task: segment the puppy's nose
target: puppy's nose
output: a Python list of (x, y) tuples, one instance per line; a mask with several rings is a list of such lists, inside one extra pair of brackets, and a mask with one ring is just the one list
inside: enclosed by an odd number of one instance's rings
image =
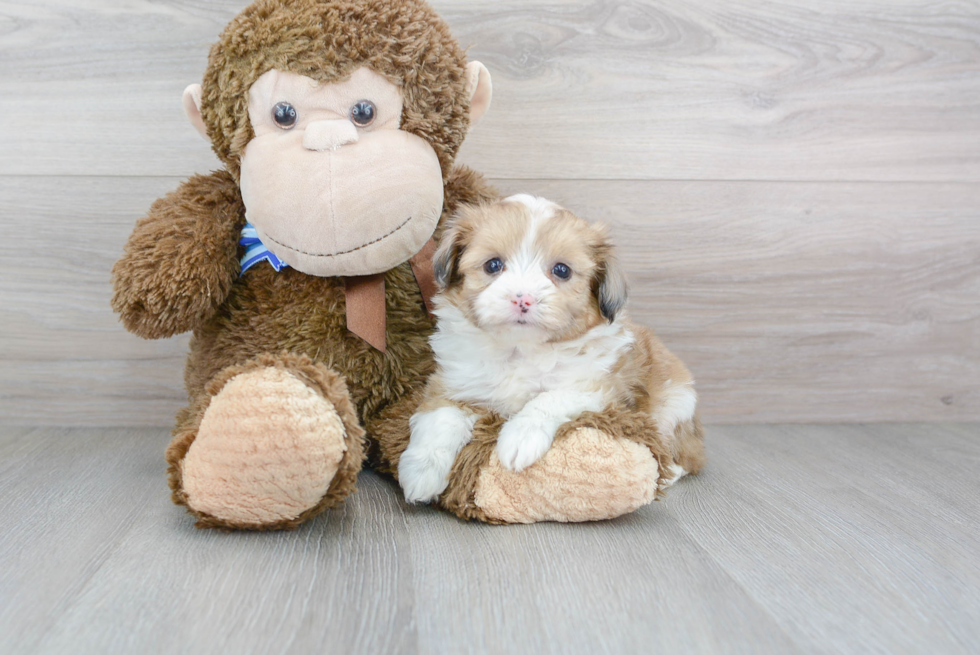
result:
[(532, 295), (521, 292), (517, 292), (512, 299), (512, 303), (523, 312), (527, 312), (531, 306), (535, 304), (536, 300)]
[(335, 150), (346, 144), (358, 142), (358, 133), (356, 127), (348, 120), (324, 120), (311, 123), (305, 129), (303, 144), (306, 149), (320, 152), (330, 150)]

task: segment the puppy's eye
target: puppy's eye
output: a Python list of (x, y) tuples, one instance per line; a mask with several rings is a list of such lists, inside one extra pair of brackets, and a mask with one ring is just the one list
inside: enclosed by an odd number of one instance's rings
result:
[(551, 273), (560, 279), (565, 280), (569, 279), (572, 273), (571, 269), (566, 264), (562, 263), (558, 263), (554, 265)]
[(296, 124), (298, 115), (296, 110), (289, 102), (279, 102), (274, 107), (272, 112), (274, 120), (277, 126), (285, 130), (292, 129)]
[(503, 261), (499, 258), (494, 258), (487, 261), (484, 265), (484, 269), (486, 273), (490, 275), (494, 275), (498, 273), (503, 270), (504, 266)]
[(376, 106), (371, 101), (363, 100), (354, 104), (350, 110), (350, 119), (357, 127), (366, 127), (374, 122), (376, 114)]

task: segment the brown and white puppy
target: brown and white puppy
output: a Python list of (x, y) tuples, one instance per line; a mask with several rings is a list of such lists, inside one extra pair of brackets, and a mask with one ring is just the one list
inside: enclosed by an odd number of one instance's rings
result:
[[(627, 298), (627, 282), (611, 251), (604, 226), (593, 225), (548, 200), (520, 194), (498, 202), (463, 209), (444, 234), (433, 262), (442, 292), (436, 299), (438, 324), (431, 342), (438, 368), (428, 382), (424, 402), (411, 420), (411, 440), (398, 465), (399, 481), (409, 502), (434, 501), (445, 489), (455, 456), (470, 441), (477, 416), (492, 410), (507, 419), (498, 436), (496, 453), (503, 466), (517, 472), (533, 464), (547, 452), (559, 427), (587, 411), (599, 412), (612, 406), (648, 409), (679, 461), (700, 461), (701, 441), (673, 437), (697, 431), (676, 428), (695, 419), (696, 396), (691, 375), (682, 362), (669, 352), (650, 330), (629, 321), (624, 310)], [(676, 479), (688, 472), (677, 465), (671, 475)]]

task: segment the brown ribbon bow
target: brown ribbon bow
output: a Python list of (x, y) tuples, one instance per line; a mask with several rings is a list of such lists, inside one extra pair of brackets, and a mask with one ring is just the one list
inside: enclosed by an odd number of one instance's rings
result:
[[(386, 317), (384, 273), (372, 275), (349, 277), (345, 278), (346, 316), (347, 328), (375, 348), (382, 352), (386, 351)], [(432, 259), (436, 249), (435, 241), (430, 238), (423, 248), (410, 259), (412, 269), (423, 298), (427, 311), (431, 314), (433, 310), (432, 297), (437, 291), (433, 270)]]

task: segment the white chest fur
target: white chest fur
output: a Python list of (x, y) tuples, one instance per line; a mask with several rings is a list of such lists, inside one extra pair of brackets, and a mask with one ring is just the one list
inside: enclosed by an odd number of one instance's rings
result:
[(522, 337), (519, 331), (496, 334), (481, 330), (468, 321), (457, 308), (443, 305), (435, 312), (440, 322), (430, 342), (440, 368), (448, 397), (454, 400), (482, 405), (507, 417), (513, 416), (530, 400), (542, 393), (554, 391), (602, 392), (602, 379), (634, 341), (632, 333), (618, 321), (597, 326), (579, 338), (559, 343), (541, 343)]

